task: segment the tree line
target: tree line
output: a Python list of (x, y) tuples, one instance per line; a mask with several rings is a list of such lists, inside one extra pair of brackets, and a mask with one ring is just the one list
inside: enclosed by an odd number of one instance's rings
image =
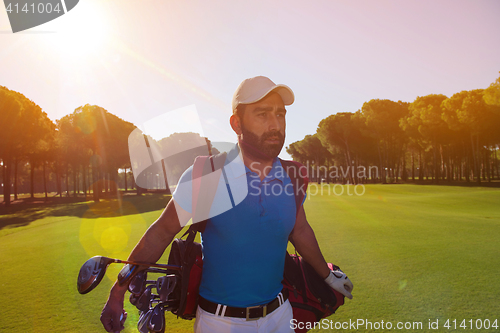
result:
[[(212, 146), (211, 141), (195, 133), (174, 133), (158, 141), (139, 131), (135, 135), (129, 136), (137, 127), (133, 124), (123, 120), (99, 106), (89, 104), (76, 108), (72, 113), (52, 122), (37, 104), (20, 93), (0, 86), (0, 163), (2, 170), (1, 177), (5, 204), (10, 205), (12, 195), (16, 201), (19, 193), (29, 193), (32, 199), (36, 193), (44, 192), (47, 199), (49, 192), (56, 192), (61, 198), (63, 195), (77, 197), (80, 193), (86, 198), (90, 195), (97, 203), (101, 197), (116, 195), (119, 188), (135, 188), (139, 195), (146, 190), (159, 190), (169, 194), (170, 190), (167, 179), (172, 183), (176, 183), (183, 171), (191, 165), (197, 155), (207, 155), (210, 148), (215, 155), (218, 151)], [(155, 155), (166, 157), (152, 164), (150, 160), (135, 156), (132, 162), (129, 153), (129, 145), (135, 150), (144, 148), (145, 142), (155, 151)], [(137, 170), (138, 164), (146, 164), (146, 168), (137, 174), (137, 184), (132, 174), (133, 168)]]
[[(289, 145), (286, 150), (296, 160), (308, 165), (312, 178), (357, 183), (369, 181), (392, 182), (411, 179), (432, 179), (435, 184), (442, 180), (489, 181), (500, 178), (498, 150), (500, 139), (500, 77), (487, 88), (459, 92), (450, 97), (436, 94), (418, 97), (412, 103), (375, 99), (364, 103), (359, 111), (335, 113), (320, 121), (316, 133)], [(103, 194), (115, 194), (120, 182), (127, 188), (127, 172), (119, 175), (118, 170), (131, 168), (127, 139), (136, 126), (97, 106), (88, 104), (77, 108), (71, 113), (53, 123), (36, 103), (20, 93), (0, 85), (0, 159), (2, 184), (5, 204), (10, 205), (12, 193), (17, 200), (19, 180), (29, 184), (30, 196), (34, 197), (35, 185), (41, 185), (46, 198), (50, 189), (54, 187), (59, 196), (72, 192), (75, 197), (80, 193), (91, 195), (96, 202)], [(192, 140), (201, 140), (194, 133), (190, 135), (177, 133), (156, 143), (165, 149)], [(192, 162), (195, 151), (184, 153), (183, 158), (170, 161), (168, 170), (175, 170), (170, 179), (177, 179), (183, 168)], [(130, 176), (131, 186), (138, 187)], [(144, 177), (158, 176), (148, 172)], [(42, 175), (35, 177), (36, 171)]]
[[(285, 150), (296, 160), (308, 165), (311, 178), (356, 183), (371, 181), (387, 182), (430, 179), (436, 184), (441, 180), (460, 180), (481, 182), (500, 178), (498, 152), (500, 141), (500, 77), (487, 88), (459, 92), (450, 97), (440, 94), (433, 94), (417, 97), (412, 103), (397, 101), (374, 99), (364, 103), (360, 110), (353, 112), (342, 112), (331, 115), (320, 121), (316, 133), (289, 145)], [(378, 173), (367, 176), (367, 171), (370, 167), (375, 168)]]
[[(18, 193), (19, 172), (29, 172), (30, 197), (34, 197), (36, 183), (42, 184), (46, 199), (48, 195), (48, 186), (55, 185), (57, 193), (62, 196), (64, 192), (68, 194), (72, 190), (75, 197), (80, 193), (92, 196), (96, 202), (105, 193), (117, 193), (118, 170), (131, 168), (128, 153), (128, 136), (136, 128), (133, 124), (123, 120), (101, 107), (89, 104), (79, 107), (72, 112), (53, 123), (36, 103), (20, 93), (0, 85), (0, 157), (2, 169), (2, 182), (5, 205), (10, 205), (12, 193), (16, 201)], [(41, 179), (35, 180), (35, 174), (37, 170), (42, 172)]]

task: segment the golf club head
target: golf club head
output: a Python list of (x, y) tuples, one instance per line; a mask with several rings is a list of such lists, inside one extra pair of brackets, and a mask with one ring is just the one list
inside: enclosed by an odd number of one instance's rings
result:
[(139, 271), (130, 281), (128, 287), (129, 292), (136, 295), (140, 295), (144, 290), (146, 282), (147, 276), (147, 272), (145, 271)]
[(145, 315), (149, 310), (147, 311), (139, 311), (139, 315), (138, 324), (139, 326), (139, 323), (143, 320)]
[(139, 297), (139, 295), (134, 295), (136, 294), (131, 293), (129, 299), (129, 300), (132, 305), (136, 305), (137, 301)]
[(138, 272), (139, 267), (136, 265), (126, 264), (120, 271), (117, 278), (119, 284), (122, 285), (129, 282)]
[(176, 275), (172, 274), (158, 278), (156, 287), (159, 295), (160, 297), (160, 301), (163, 302), (167, 301), (169, 296), (173, 291), (176, 285), (177, 280)]
[(162, 304), (157, 304), (154, 308), (148, 322), (148, 328), (150, 332), (164, 332), (165, 330), (165, 312), (164, 308)]
[(138, 310), (144, 312), (149, 310), (150, 303), (151, 299), (151, 288), (154, 286), (152, 285), (146, 287), (144, 291), (141, 295), (137, 300), (135, 305)]
[(153, 311), (153, 309), (149, 309), (147, 312), (143, 312), (143, 313), (139, 319), (137, 326), (139, 332), (144, 333), (149, 333), (148, 324), (149, 321)]
[(106, 271), (107, 267), (113, 260), (109, 258), (100, 256), (94, 256), (86, 261), (82, 266), (79, 272), (77, 283), (77, 288), (80, 294), (85, 294), (89, 292), (95, 288), (101, 281)]

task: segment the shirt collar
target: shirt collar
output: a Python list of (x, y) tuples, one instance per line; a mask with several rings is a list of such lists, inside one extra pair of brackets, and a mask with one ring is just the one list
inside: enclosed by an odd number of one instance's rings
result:
[[(283, 183), (285, 179), (284, 170), (282, 166), (280, 161), (278, 157), (274, 158), (273, 163), (269, 172), (266, 176), (262, 181), (263, 182), (270, 182), (276, 179), (277, 180), (281, 181)], [(256, 173), (251, 171), (245, 164), (245, 169), (247, 174), (252, 174), (256, 175)]]
[[(226, 160), (225, 170), (230, 173), (232, 177), (236, 178), (253, 173), (244, 163), (242, 158), (241, 151), (236, 144), (232, 151), (228, 153), (228, 157), (232, 154), (238, 154), (238, 156), (228, 162)], [(273, 163), (271, 169), (267, 175), (262, 182), (269, 182), (275, 179), (285, 183), (286, 176), (283, 168), (279, 158), (277, 157), (273, 159)]]

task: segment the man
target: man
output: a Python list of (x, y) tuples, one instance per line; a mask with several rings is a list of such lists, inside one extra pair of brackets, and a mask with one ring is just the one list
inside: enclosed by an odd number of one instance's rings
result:
[[(333, 288), (351, 298), (352, 283), (344, 276), (334, 275), (329, 269), (321, 253), (313, 231), (307, 222), (303, 206), (297, 212), (294, 195), (284, 189), (292, 182), (282, 168), (278, 156), (285, 141), (286, 113), (285, 105), (291, 105), (294, 101), (294, 94), (288, 86), (275, 84), (266, 77), (260, 76), (244, 80), (236, 90), (232, 102), (233, 114), (230, 119), (230, 124), (238, 137), (238, 153), (244, 166), (244, 174), (228, 171), (230, 178), (246, 177), (248, 193), (243, 200), (232, 208), (212, 217), (208, 222), (202, 236), (204, 263), (200, 292), (200, 302), (194, 326), (195, 332), (293, 332), (289, 325), (293, 317), (291, 305), (286, 299), (287, 295), (281, 292), (285, 253), (288, 241), (292, 242), (299, 253)], [(191, 187), (179, 185), (163, 213), (149, 228), (130, 255), (129, 260), (148, 262), (156, 262), (173, 239), (191, 217)], [(122, 330), (126, 314), (123, 309), (124, 295), (127, 287), (114, 284), (100, 319), (108, 332)], [(179, 184), (191, 180), (192, 167), (182, 175)], [(254, 320), (250, 321), (244, 316), (251, 311)], [(229, 192), (234, 188), (227, 186)]]

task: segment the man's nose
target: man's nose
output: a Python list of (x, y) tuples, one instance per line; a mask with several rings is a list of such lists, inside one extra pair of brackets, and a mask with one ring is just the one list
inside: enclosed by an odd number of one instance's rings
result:
[(280, 130), (281, 128), (281, 126), (278, 115), (273, 113), (272, 113), (268, 119), (268, 130)]

